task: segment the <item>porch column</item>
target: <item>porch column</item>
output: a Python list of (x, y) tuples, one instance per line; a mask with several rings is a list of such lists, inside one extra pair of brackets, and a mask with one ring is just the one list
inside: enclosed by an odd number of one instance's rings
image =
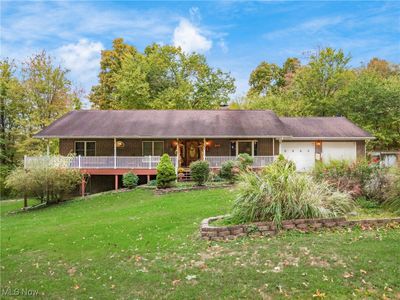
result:
[(115, 191), (118, 191), (118, 175), (115, 175)]
[(272, 156), (275, 156), (275, 138), (272, 139), (273, 145), (272, 143), (272, 148), (273, 152), (272, 150)]
[(282, 154), (281, 145), (282, 147), (282, 138), (280, 138), (279, 141), (279, 155)]
[(203, 138), (203, 160), (206, 160), (206, 138)]
[(116, 157), (117, 155), (116, 140), (116, 138), (114, 138), (114, 169), (116, 169), (117, 165)]
[(84, 197), (85, 195), (85, 185), (86, 183), (83, 175), (82, 174), (81, 187), (81, 196)]
[(180, 156), (180, 151), (179, 138), (177, 138), (177, 146), (176, 155), (176, 159), (175, 170), (177, 176), (178, 173), (179, 164)]

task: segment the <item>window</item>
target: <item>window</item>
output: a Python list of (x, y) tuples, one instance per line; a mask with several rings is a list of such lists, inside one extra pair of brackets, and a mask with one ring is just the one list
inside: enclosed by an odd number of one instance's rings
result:
[(253, 155), (253, 142), (251, 141), (238, 141), (238, 154), (246, 153), (250, 155)]
[(237, 141), (232, 141), (231, 144), (231, 156), (236, 156), (243, 153), (246, 153), (252, 156), (256, 156), (258, 152), (257, 149), (258, 144), (256, 140), (239, 140)]
[(142, 150), (143, 156), (159, 156), (163, 155), (164, 151), (164, 142), (162, 141), (143, 141), (142, 144)]
[(96, 143), (93, 141), (76, 141), (75, 144), (75, 153), (76, 155), (85, 156), (95, 156), (96, 154)]

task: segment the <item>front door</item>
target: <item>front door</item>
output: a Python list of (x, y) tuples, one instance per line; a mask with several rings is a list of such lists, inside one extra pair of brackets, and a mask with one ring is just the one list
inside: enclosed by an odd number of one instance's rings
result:
[(199, 143), (196, 141), (187, 141), (186, 144), (186, 166), (189, 166), (191, 162), (198, 160), (199, 160)]

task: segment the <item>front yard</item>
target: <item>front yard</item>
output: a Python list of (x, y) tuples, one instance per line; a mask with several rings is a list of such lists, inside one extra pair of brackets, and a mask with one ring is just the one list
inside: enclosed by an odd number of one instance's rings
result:
[(99, 195), (21, 214), (7, 215), (7, 212), (22, 207), (21, 201), (1, 201), (1, 280), (2, 296), (7, 288), (36, 290), (42, 298), (55, 298), (124, 299), (131, 298), (146, 299), (171, 298), (178, 299), (189, 298), (204, 299), (227, 298), (313, 298), (342, 299), (351, 297), (360, 298), (400, 298), (400, 257), (399, 253), (400, 229), (384, 229), (368, 231), (354, 230), (304, 234), (298, 233), (287, 233), (271, 238), (245, 238), (228, 242), (209, 243), (198, 238), (199, 224), (203, 218), (224, 214), (229, 211), (233, 195), (228, 189), (221, 189), (176, 193), (159, 196), (154, 195), (152, 191), (138, 189), (131, 192)]

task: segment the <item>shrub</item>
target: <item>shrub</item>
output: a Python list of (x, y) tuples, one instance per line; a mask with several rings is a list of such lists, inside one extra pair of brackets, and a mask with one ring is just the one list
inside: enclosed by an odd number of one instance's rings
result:
[(123, 174), (123, 186), (130, 189), (134, 188), (138, 184), (139, 180), (139, 178), (136, 174), (129, 172), (131, 173), (127, 173)]
[(206, 161), (200, 160), (198, 161), (192, 162), (190, 165), (191, 175), (192, 179), (198, 184), (196, 185), (203, 185), (208, 179), (208, 177), (210, 172), (209, 163)]
[(26, 196), (38, 198), (43, 202), (51, 203), (54, 202), (58, 202), (65, 199), (66, 195), (74, 190), (78, 186), (82, 179), (82, 175), (79, 170), (57, 167), (50, 167), (36, 166), (28, 170), (20, 168), (13, 170), (7, 178), (6, 181), (6, 186), (19, 196), (28, 195)]
[(230, 160), (225, 162), (221, 165), (220, 173), (220, 177), (232, 183), (235, 181), (238, 171), (235, 161)]
[(154, 180), (150, 180), (147, 184), (149, 186), (157, 186), (157, 180), (153, 179)]
[(373, 173), (369, 176), (369, 177), (362, 185), (363, 190), (363, 194), (369, 199), (372, 199), (379, 202), (383, 202), (385, 198), (384, 199), (385, 194), (385, 190), (389, 189), (389, 178), (387, 172), (387, 170), (383, 169), (378, 169)]
[(394, 168), (390, 174), (389, 175), (389, 184), (387, 189), (384, 194), (385, 198), (384, 207), (391, 211), (396, 212), (394, 213), (400, 214), (400, 168)]
[(168, 154), (163, 154), (160, 160), (160, 162), (157, 166), (157, 178), (156, 176), (157, 183), (157, 187), (160, 188), (166, 188), (171, 187), (176, 179), (175, 169)]
[(237, 196), (233, 206), (232, 215), (232, 219), (236, 223), (242, 223), (258, 221), (272, 221), (279, 227), (284, 219), (331, 217), (342, 215), (352, 209), (354, 204), (348, 194), (335, 191), (333, 191), (325, 181), (317, 182), (310, 176), (305, 174), (296, 173), (293, 164), (284, 160), (277, 160), (272, 164), (264, 168), (260, 174), (253, 172), (242, 172), (239, 176), (239, 187)]
[(253, 157), (246, 153), (242, 153), (238, 155), (237, 160), (238, 164), (237, 164), (240, 170), (247, 170), (252, 165), (254, 161)]
[(349, 192), (356, 197), (363, 195), (371, 199), (375, 198), (379, 201), (382, 197), (383, 191), (387, 182), (387, 170), (378, 164), (369, 162), (365, 160), (350, 163), (347, 161), (333, 160), (326, 164), (317, 163), (313, 172), (315, 179), (328, 181), (331, 185), (340, 190)]
[(221, 176), (212, 171), (209, 172), (208, 181), (213, 182), (220, 182), (225, 181), (220, 177)]

